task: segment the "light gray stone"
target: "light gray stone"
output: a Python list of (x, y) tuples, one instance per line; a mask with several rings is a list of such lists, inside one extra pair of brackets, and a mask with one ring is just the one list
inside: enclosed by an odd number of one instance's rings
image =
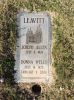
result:
[(51, 63), (51, 43), (52, 39), (51, 28), (51, 23), (50, 18), (47, 13), (34, 13), (20, 12), (17, 16), (17, 29), (18, 31), (17, 35), (18, 37), (17, 38), (16, 51), (15, 60), (16, 58), (15, 67), (16, 72), (15, 77), (15, 81), (18, 82), (44, 82), (42, 83), (47, 82), (50, 80), (50, 70), (49, 70), (51, 66), (50, 67)]

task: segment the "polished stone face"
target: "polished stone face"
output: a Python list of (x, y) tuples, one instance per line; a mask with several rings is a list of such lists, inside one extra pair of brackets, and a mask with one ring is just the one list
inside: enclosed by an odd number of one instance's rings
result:
[(18, 82), (48, 82), (46, 81), (50, 80), (50, 69), (49, 71), (51, 60), (51, 27), (50, 20), (49, 16), (45, 13), (27, 13), (23, 12), (23, 13), (20, 12), (17, 16), (17, 26), (18, 34), (16, 46), (16, 53), (15, 60), (16, 58), (15, 66), (15, 70), (17, 71), (15, 75), (15, 81)]

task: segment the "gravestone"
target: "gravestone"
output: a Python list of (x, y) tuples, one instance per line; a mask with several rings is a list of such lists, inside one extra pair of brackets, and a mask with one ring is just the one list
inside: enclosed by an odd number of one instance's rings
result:
[(16, 73), (15, 76), (15, 80), (17, 83), (22, 82), (20, 83), (31, 82), (42, 82), (44, 83), (50, 81), (50, 75), (51, 59), (51, 39), (52, 41), (51, 32), (51, 23), (49, 15), (46, 13), (35, 13), (19, 12), (21, 13), (17, 14), (17, 37), (16, 46), (16, 50), (15, 61), (16, 59), (15, 66)]

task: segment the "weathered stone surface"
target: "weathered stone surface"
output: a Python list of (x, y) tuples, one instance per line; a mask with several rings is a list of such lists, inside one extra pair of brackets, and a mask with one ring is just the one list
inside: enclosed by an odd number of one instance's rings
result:
[(51, 71), (50, 73), (51, 57), (51, 39), (52, 41), (51, 32), (51, 27), (50, 18), (47, 13), (32, 13), (20, 12), (17, 16), (17, 20), (18, 32), (17, 34), (18, 38), (17, 36), (16, 52), (16, 58), (15, 56), (16, 61), (15, 66), (15, 70), (18, 72), (15, 74), (16, 82), (44, 82), (42, 83), (47, 82), (50, 80), (50, 75)]

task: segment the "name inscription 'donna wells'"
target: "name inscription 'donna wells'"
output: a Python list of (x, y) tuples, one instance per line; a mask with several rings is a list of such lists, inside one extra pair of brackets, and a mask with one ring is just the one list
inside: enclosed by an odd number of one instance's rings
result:
[[(22, 36), (17, 40), (17, 44), (19, 48), (17, 48), (16, 57), (16, 62), (15, 66), (17, 70), (16, 77), (16, 81), (19, 82), (33, 82), (40, 81), (38, 82), (46, 81), (46, 77), (48, 76), (49, 72), (49, 59), (50, 61), (49, 52), (50, 52), (49, 49), (49, 41), (48, 43), (49, 37), (49, 26), (48, 28), (49, 22), (49, 17), (46, 15), (43, 16), (43, 14), (31, 14), (27, 15), (24, 13), (23, 15), (19, 16), (18, 17), (20, 21), (19, 20), (19, 25), (17, 25), (21, 27), (19, 34)], [(19, 57), (18, 55), (19, 53)], [(24, 27), (26, 28), (23, 28)]]

